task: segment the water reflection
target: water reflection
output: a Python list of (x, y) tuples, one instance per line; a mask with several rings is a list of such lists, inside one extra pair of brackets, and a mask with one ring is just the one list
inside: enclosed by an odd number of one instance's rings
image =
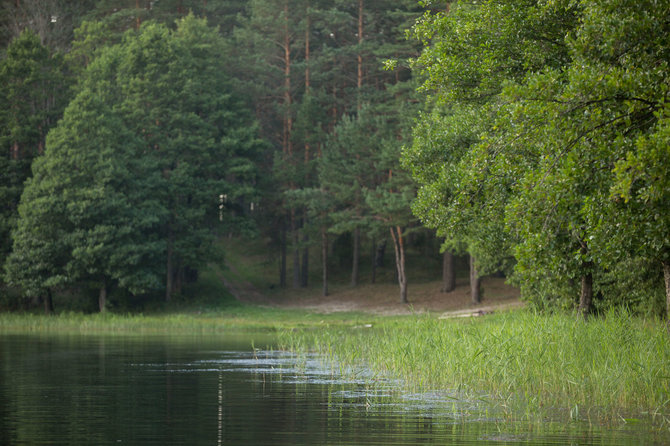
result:
[(251, 349), (251, 340), (248, 335), (242, 338), (194, 338), (188, 339), (72, 336), (66, 337), (0, 336), (0, 444), (191, 444), (244, 445), (327, 445), (564, 444), (594, 445), (627, 444), (662, 444), (669, 438), (665, 432), (654, 433), (642, 426), (626, 426), (615, 430), (577, 423), (567, 425), (547, 423), (510, 423), (492, 413), (481, 401), (465, 401), (450, 392), (397, 393), (397, 383), (376, 379), (366, 368), (343, 370), (336, 364), (326, 364), (316, 355), (297, 356), (284, 352)]

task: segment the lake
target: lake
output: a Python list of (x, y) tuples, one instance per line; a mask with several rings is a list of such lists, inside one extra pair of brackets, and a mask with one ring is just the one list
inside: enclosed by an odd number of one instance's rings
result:
[(485, 401), (463, 401), (446, 391), (417, 394), (398, 392), (393, 382), (376, 382), (364, 367), (341, 375), (338, 367), (327, 364), (317, 356), (298, 356), (273, 349), (274, 341), (266, 335), (248, 334), (177, 338), (165, 336), (136, 337), (80, 335), (0, 335), (0, 444), (5, 445), (136, 445), (467, 445), (471, 444), (604, 445), (663, 444), (668, 441), (667, 428), (655, 432), (640, 423), (618, 424), (614, 427), (595, 426), (585, 422), (510, 422), (495, 414)]

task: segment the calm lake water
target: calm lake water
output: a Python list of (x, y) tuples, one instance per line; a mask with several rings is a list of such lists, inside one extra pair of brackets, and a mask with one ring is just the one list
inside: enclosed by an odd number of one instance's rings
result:
[(327, 366), (317, 357), (298, 357), (271, 349), (272, 342), (258, 336), (254, 341), (259, 350), (252, 350), (252, 335), (240, 337), (227, 336), (180, 339), (165, 337), (31, 336), (0, 335), (0, 445), (112, 445), (169, 445), (461, 445), (478, 444), (599, 445), (668, 444), (667, 432), (654, 432), (637, 423), (609, 428), (591, 426), (587, 423), (507, 423), (491, 414), (484, 403), (458, 401), (447, 393), (401, 394), (393, 391), (393, 382), (371, 387), (365, 369), (353, 371), (354, 378), (343, 378), (336, 369)]

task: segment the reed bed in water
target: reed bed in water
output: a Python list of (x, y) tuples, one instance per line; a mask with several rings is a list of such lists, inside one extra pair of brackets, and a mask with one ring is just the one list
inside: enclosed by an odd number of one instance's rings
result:
[(572, 418), (599, 417), (633, 418), (647, 415), (667, 422), (670, 414), (670, 337), (664, 322), (640, 320), (622, 312), (615, 312), (585, 321), (566, 314), (539, 315), (524, 310), (478, 318), (441, 320), (429, 317), (390, 320), (356, 330), (340, 328), (299, 333), (288, 333), (284, 341), (292, 349), (313, 349), (330, 356), (342, 365), (364, 361), (379, 376), (399, 378), (413, 390), (441, 389), (460, 392), (465, 397), (484, 398), (515, 413), (537, 414), (557, 410)]

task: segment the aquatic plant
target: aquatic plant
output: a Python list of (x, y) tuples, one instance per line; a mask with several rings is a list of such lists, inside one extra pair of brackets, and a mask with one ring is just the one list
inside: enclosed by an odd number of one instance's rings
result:
[(424, 316), (384, 321), (369, 328), (356, 329), (340, 327), (319, 331), (293, 332), (284, 334), (284, 341), (288, 348), (301, 349), (307, 346), (345, 365), (363, 361), (380, 376), (401, 378), (405, 386), (413, 390), (440, 389), (457, 392), (465, 398), (483, 398), (514, 414), (557, 414), (574, 419), (601, 417), (626, 419), (631, 417), (648, 416), (666, 421), (670, 416), (670, 343), (664, 322), (634, 318), (625, 312), (619, 311), (585, 321), (566, 314), (539, 315), (524, 310), (479, 318), (442, 320)]

